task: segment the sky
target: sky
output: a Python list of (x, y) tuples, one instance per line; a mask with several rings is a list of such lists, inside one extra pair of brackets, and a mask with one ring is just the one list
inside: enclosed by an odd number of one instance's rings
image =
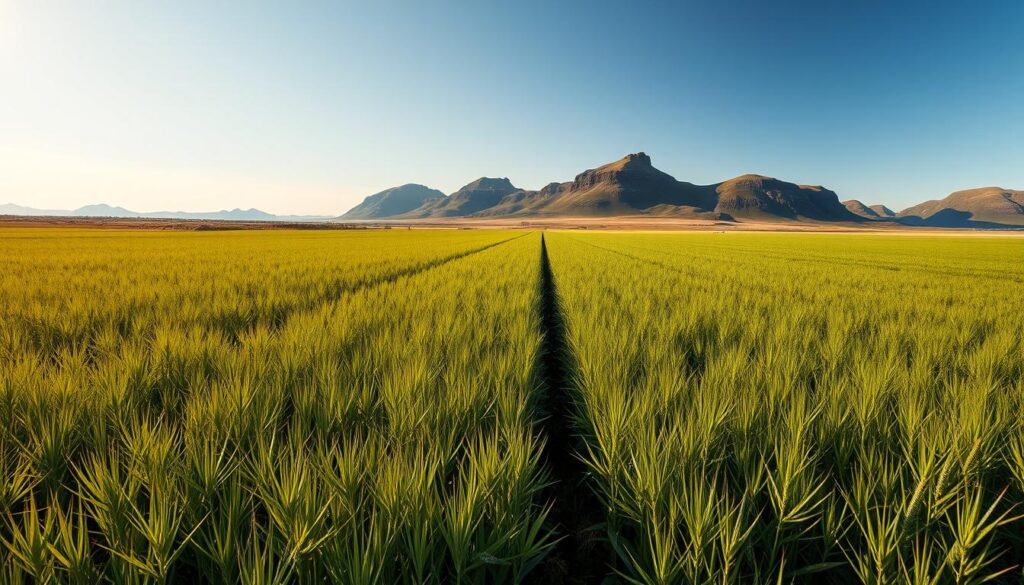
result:
[(960, 189), (993, 185), (1024, 190), (1024, 2), (735, 1), (731, 2), (517, 2), (475, 1), (279, 2), (0, 0), (0, 201), (60, 210), (101, 202), (141, 211), (258, 208), (279, 214), (340, 214), (371, 193), (412, 181), (450, 192), (481, 176), (508, 177), (519, 187), (538, 188), (637, 151), (647, 151), (656, 167), (680, 179), (704, 185), (751, 172), (804, 184), (824, 184), (841, 196), (901, 208)]

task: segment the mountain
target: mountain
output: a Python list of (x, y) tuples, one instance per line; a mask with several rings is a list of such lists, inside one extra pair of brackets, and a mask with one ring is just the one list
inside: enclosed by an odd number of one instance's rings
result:
[(27, 216), (57, 216), (69, 214), (69, 211), (48, 209), (38, 209), (9, 203), (7, 204), (0, 204), (0, 215)]
[(511, 183), (508, 178), (490, 178), (484, 177), (472, 182), (446, 197), (429, 200), (419, 207), (397, 217), (410, 218), (465, 217), (484, 211), (495, 206), (506, 196), (520, 190)]
[(560, 194), (572, 184), (552, 182), (538, 191), (531, 191), (519, 189), (503, 197), (496, 205), (474, 214), (478, 217), (516, 215), (527, 213), (533, 213), (542, 208), (555, 197)]
[(633, 215), (657, 207), (661, 215), (674, 211), (709, 210), (714, 206), (713, 192), (709, 188), (678, 181), (671, 176), (653, 167), (649, 156), (641, 152), (628, 155), (620, 160), (580, 173), (574, 180), (551, 197), (542, 200), (528, 210), (546, 215), (588, 216), (597, 215)]
[(155, 218), (188, 219), (226, 220), (233, 221), (287, 221), (285, 218), (294, 216), (277, 216), (258, 209), (252, 208), (244, 210), (239, 208), (231, 210), (223, 210), (215, 212), (196, 213), (188, 212), (160, 212), (146, 213), (138, 214), (142, 217)]
[(880, 204), (876, 204), (874, 205), (870, 205), (869, 208), (876, 213), (879, 217), (884, 218), (896, 218), (896, 212), (884, 205)]
[(637, 153), (577, 175), (574, 181), (563, 183), (553, 182), (538, 191), (517, 188), (507, 179), (481, 178), (442, 199), (430, 200), (419, 208), (396, 217), (406, 219), (449, 217), (547, 216), (606, 216), (648, 213), (662, 215), (718, 217), (705, 206), (714, 204), (711, 189), (677, 181), (673, 177), (654, 168), (647, 154)]
[(718, 196), (715, 211), (737, 217), (755, 219), (777, 219), (831, 221), (858, 221), (862, 219), (849, 211), (843, 205), (835, 193), (820, 186), (799, 185), (760, 175), (744, 175), (715, 185), (715, 191)]
[(903, 210), (896, 215), (903, 223), (940, 227), (985, 227), (1018, 226), (1024, 225), (1024, 191), (1009, 190), (998, 187), (985, 187), (955, 192), (940, 200), (931, 200)]
[[(858, 223), (885, 222), (916, 226), (993, 228), (1024, 227), (1024, 192), (990, 187), (955, 192), (940, 200), (929, 201), (895, 213), (885, 205), (867, 205), (857, 200), (840, 201), (836, 193), (821, 186), (796, 184), (757, 174), (742, 175), (716, 184), (700, 185), (679, 180), (653, 166), (650, 156), (640, 152), (577, 174), (571, 182), (552, 182), (537, 191), (518, 188), (507, 178), (482, 177), (448, 195), (419, 184), (406, 184), (373, 194), (333, 221), (357, 220), (506, 217), (513, 218), (643, 216), (699, 219), (717, 221), (802, 221)], [(209, 212), (139, 212), (105, 204), (88, 205), (72, 211), (39, 209), (11, 204), (0, 205), (0, 215), (159, 218), (197, 220), (280, 221), (304, 222), (329, 220), (322, 216), (278, 216), (256, 209), (238, 209)]]
[(896, 218), (896, 213), (884, 205), (879, 204), (871, 205), (866, 205), (856, 199), (844, 201), (843, 204), (847, 210), (854, 214), (866, 219), (875, 220), (889, 220)]
[(28, 216), (114, 218), (140, 218), (163, 219), (205, 220), (251, 221), (274, 221), (297, 222), (323, 221), (330, 218), (325, 216), (274, 215), (254, 208), (244, 210), (238, 209), (209, 212), (158, 211), (154, 212), (137, 212), (121, 207), (104, 204), (93, 204), (84, 206), (74, 210), (53, 210), (39, 209), (11, 204), (2, 204), (0, 208), (0, 215)]
[(404, 214), (418, 208), (429, 200), (444, 198), (444, 193), (418, 184), (406, 184), (398, 187), (394, 187), (366, 197), (361, 203), (342, 215), (339, 219), (376, 219)]
[(858, 200), (848, 200), (842, 202), (848, 211), (863, 218), (875, 220), (881, 217), (877, 211), (871, 207), (864, 204)]
[(75, 210), (73, 214), (80, 217), (140, 217), (144, 215), (121, 207), (116, 207), (105, 204), (94, 204), (84, 206)]
[(507, 179), (481, 178), (446, 197), (428, 199), (415, 210), (381, 217), (408, 219), (459, 217), (564, 217), (644, 215), (722, 220), (731, 220), (736, 218), (835, 221), (862, 221), (859, 217), (846, 210), (833, 192), (818, 186), (803, 186), (757, 175), (746, 175), (720, 183), (704, 186), (680, 181), (654, 167), (649, 156), (641, 152), (628, 155), (619, 160), (580, 173), (570, 182), (554, 182), (537, 191), (518, 189)]
[(681, 181), (653, 167), (649, 156), (641, 152), (577, 175), (573, 182), (561, 185), (558, 191), (519, 212), (543, 215), (651, 215), (726, 220), (738, 218), (763, 219), (810, 219), (826, 221), (858, 221), (839, 202), (835, 193), (821, 187), (802, 186), (759, 175), (745, 175), (720, 183), (703, 186)]

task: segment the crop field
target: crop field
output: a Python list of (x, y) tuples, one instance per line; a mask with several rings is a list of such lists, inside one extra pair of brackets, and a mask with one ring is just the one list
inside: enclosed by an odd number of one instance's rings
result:
[(575, 420), (584, 439), (585, 459), (606, 516), (607, 536), (623, 574), (640, 582), (735, 583), (788, 581), (871, 583), (981, 583), (996, 576), (1019, 583), (1024, 492), (1024, 361), (1022, 295), (1024, 291), (1024, 248), (1019, 240), (805, 235), (597, 235), (551, 234), (548, 247), (565, 317), (570, 357), (574, 362)]
[(1019, 583), (1024, 571), (1024, 239), (876, 235), (447, 230), (169, 232), (10, 227), (0, 237), (0, 583), (418, 583)]

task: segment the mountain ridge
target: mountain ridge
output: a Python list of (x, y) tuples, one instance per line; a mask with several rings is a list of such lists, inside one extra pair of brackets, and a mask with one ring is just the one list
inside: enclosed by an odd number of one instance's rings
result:
[(850, 212), (870, 220), (893, 220), (897, 217), (895, 212), (883, 204), (877, 204), (867, 205), (856, 199), (852, 199), (843, 202), (843, 204)]
[(102, 203), (86, 205), (73, 210), (41, 209), (9, 203), (0, 205), (0, 215), (47, 217), (129, 218), (154, 219), (209, 220), (246, 221), (285, 221), (302, 222), (331, 220), (331, 216), (279, 215), (271, 214), (255, 208), (245, 209), (238, 208), (207, 212), (162, 211), (148, 212), (137, 212), (121, 207)]
[(1007, 189), (992, 186), (956, 191), (939, 200), (929, 200), (901, 211), (895, 216), (900, 220), (911, 225), (922, 225), (938, 227), (992, 227), (992, 224), (1007, 226), (1024, 226), (1024, 191)]
[(708, 185), (700, 185), (678, 180), (653, 166), (651, 159), (645, 152), (638, 152), (577, 174), (571, 181), (549, 183), (537, 191), (516, 187), (506, 178), (480, 178), (452, 193), (427, 200), (415, 209), (378, 219), (415, 220), (446, 218), (521, 218), (637, 216), (687, 218), (720, 221), (834, 222), (854, 224), (893, 223), (911, 226), (1000, 228), (1024, 226), (1024, 192), (992, 187), (956, 192), (940, 200), (933, 200), (896, 212), (882, 204), (867, 205), (856, 199), (841, 201), (836, 193), (822, 186), (793, 183), (758, 174), (746, 174)]
[[(699, 185), (679, 180), (654, 167), (647, 153), (638, 152), (609, 163), (581, 172), (568, 182), (552, 182), (535, 191), (518, 188), (507, 178), (479, 178), (447, 196), (428, 200), (415, 209), (386, 217), (392, 219), (528, 217), (641, 215), (730, 221), (738, 219), (763, 219), (858, 222), (862, 219), (844, 209), (834, 192), (819, 186), (799, 185), (760, 175), (744, 175), (712, 185)], [(370, 196), (352, 210), (366, 206), (374, 196)]]
[(8, 203), (0, 205), (0, 215), (52, 217), (90, 217), (292, 222), (506, 218), (597, 217), (638, 216), (726, 221), (811, 222), (862, 224), (884, 223), (942, 228), (1024, 229), (1024, 191), (992, 186), (956, 191), (941, 199), (926, 201), (897, 212), (881, 204), (866, 205), (857, 199), (841, 201), (836, 193), (822, 186), (793, 183), (758, 174), (745, 174), (707, 186), (681, 181), (654, 167), (650, 157), (642, 151), (576, 174), (572, 181), (551, 182), (536, 191), (516, 187), (509, 178), (480, 177), (450, 194), (412, 182), (372, 194), (340, 216), (274, 215), (255, 208), (197, 212), (171, 211), (139, 212), (103, 203), (86, 205), (74, 210), (40, 209)]
[(498, 203), (506, 196), (519, 190), (506, 178), (495, 178), (481, 177), (444, 198), (428, 200), (419, 207), (404, 214), (398, 215), (399, 218), (420, 219), (435, 217), (465, 217), (492, 207)]
[(866, 205), (860, 201), (855, 199), (843, 201), (843, 205), (852, 213), (860, 216), (866, 219), (876, 220), (881, 218), (878, 212), (874, 210), (871, 206)]
[(341, 215), (338, 219), (372, 219), (400, 215), (411, 211), (419, 207), (429, 200), (445, 198), (443, 192), (415, 183), (408, 183), (403, 185), (384, 190), (367, 197), (359, 204)]

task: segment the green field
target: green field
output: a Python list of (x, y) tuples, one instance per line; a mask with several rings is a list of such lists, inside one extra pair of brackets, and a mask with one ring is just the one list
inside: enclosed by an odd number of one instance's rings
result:
[(0, 230), (0, 583), (601, 583), (1018, 583), (1024, 575), (1024, 247), (1018, 238), (714, 233), (689, 234), (422, 230), (174, 232), (39, 228)]

